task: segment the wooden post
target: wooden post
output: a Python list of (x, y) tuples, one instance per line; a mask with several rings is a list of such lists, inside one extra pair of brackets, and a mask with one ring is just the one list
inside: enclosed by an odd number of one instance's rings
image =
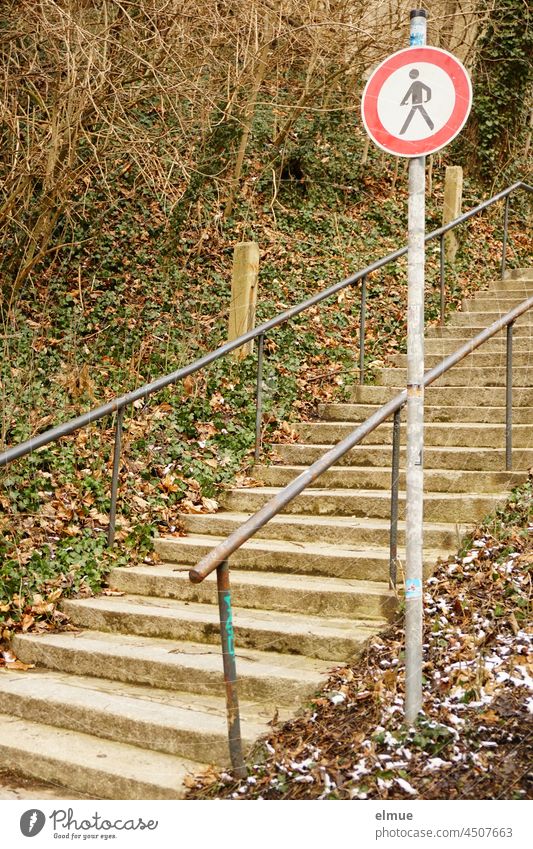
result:
[[(443, 226), (461, 215), (463, 175), (463, 170), (461, 166), (447, 166), (445, 174), (444, 204), (443, 209)], [(454, 264), (458, 246), (458, 239), (454, 231), (445, 234), (445, 256), (449, 263)]]
[[(237, 244), (234, 249), (231, 297), (229, 320), (228, 341), (231, 341), (253, 328), (255, 323), (255, 313), (258, 283), (259, 261), (259, 248), (256, 242), (243, 242)], [(242, 359), (254, 350), (252, 340), (234, 351), (232, 356), (237, 360)]]

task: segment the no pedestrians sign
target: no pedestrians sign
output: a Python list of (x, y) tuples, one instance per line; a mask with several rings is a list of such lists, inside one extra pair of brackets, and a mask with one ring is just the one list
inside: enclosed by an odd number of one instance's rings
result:
[(464, 67), (451, 53), (434, 47), (425, 46), (406, 48), (391, 55), (376, 68), (367, 82), (362, 99), (362, 117), (367, 132), (377, 146), (392, 154), (405, 157), (418, 157), (437, 152), (459, 134), (469, 115), (472, 101), (472, 89), (470, 79)]

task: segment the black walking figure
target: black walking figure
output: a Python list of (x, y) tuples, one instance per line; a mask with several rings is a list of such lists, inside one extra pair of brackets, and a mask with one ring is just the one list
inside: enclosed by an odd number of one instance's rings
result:
[[(431, 100), (432, 93), (429, 87), (417, 79), (420, 72), (416, 69), (412, 69), (409, 73), (410, 78), (414, 80), (402, 101), (400, 105), (406, 105), (410, 97), (412, 102), (412, 108), (400, 132), (400, 136), (405, 133), (417, 110), (422, 116), (432, 131), (435, 126), (424, 108), (424, 104)], [(424, 99), (424, 92), (427, 94), (425, 101)]]

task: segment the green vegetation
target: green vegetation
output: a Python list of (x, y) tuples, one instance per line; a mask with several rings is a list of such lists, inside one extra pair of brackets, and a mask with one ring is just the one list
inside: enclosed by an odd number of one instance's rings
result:
[(484, 176), (492, 181), (496, 178), (495, 169), (503, 171), (509, 179), (514, 175), (520, 179), (520, 169), (527, 168), (527, 150), (523, 158), (516, 141), (525, 138), (527, 131), (526, 122), (530, 120), (533, 73), (531, 58), (533, 47), (533, 33), (531, 9), (521, 0), (504, 0), (493, 6), (489, 14), (487, 24), (477, 46), (477, 57), (471, 74), (474, 82), (473, 119), (471, 126), (473, 131), (476, 159)]

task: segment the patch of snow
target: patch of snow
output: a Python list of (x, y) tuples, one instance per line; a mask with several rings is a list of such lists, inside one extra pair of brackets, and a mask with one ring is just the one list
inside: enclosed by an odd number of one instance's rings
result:
[(315, 761), (311, 758), (307, 758), (307, 759), (299, 763), (294, 761), (290, 763), (291, 769), (295, 770), (302, 773), (310, 768), (310, 766), (314, 765)]
[(395, 780), (398, 785), (406, 792), (411, 795), (417, 795), (418, 791), (409, 784), (405, 779), (401, 778), (396, 778)]
[(473, 562), (477, 558), (478, 554), (477, 550), (476, 552), (472, 553), (470, 553), (462, 559), (462, 564), (467, 565)]
[(433, 771), (439, 769), (443, 766), (447, 766), (447, 762), (438, 757), (428, 759), (426, 763), (425, 770), (429, 771)]

